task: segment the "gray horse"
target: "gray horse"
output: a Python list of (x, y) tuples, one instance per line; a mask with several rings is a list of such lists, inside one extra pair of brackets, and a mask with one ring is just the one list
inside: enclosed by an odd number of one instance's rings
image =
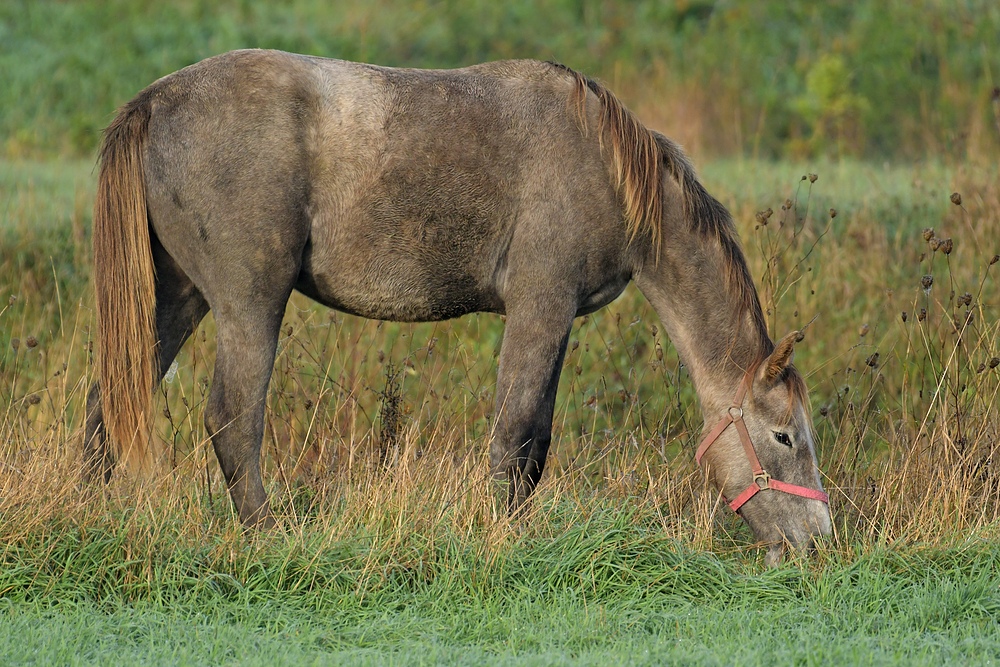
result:
[(369, 318), (400, 321), (442, 320), (481, 311), (507, 315), (496, 389), (496, 424), (490, 452), (493, 474), (508, 482), (510, 510), (518, 509), (539, 482), (547, 456), (558, 379), (573, 319), (609, 304), (633, 279), (657, 312), (692, 376), (709, 433), (698, 455), (715, 485), (749, 524), (758, 539), (773, 544), (767, 560), (778, 560), (786, 543), (799, 547), (830, 531), (830, 515), (817, 470), (805, 384), (791, 363), (796, 332), (774, 345), (767, 333), (761, 307), (728, 211), (705, 191), (677, 145), (645, 127), (604, 87), (561, 65), (529, 61), (494, 62), (456, 70), (395, 69), (271, 51), (244, 50), (213, 57), (160, 79), (124, 106), (105, 133), (94, 218), (95, 279), (98, 315), (98, 380), (89, 393), (85, 447), (86, 475), (107, 480), (117, 459), (138, 475), (153, 469), (149, 430), (152, 393), (181, 346), (211, 308), (217, 323), (217, 360), (204, 420), (239, 516), (246, 525), (273, 525), (259, 469), (264, 408), (284, 308), (293, 288), (332, 308)]

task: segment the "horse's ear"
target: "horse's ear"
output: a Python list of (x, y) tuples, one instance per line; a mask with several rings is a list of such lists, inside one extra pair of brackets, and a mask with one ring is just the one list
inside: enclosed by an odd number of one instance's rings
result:
[(803, 339), (804, 335), (799, 331), (792, 331), (780, 340), (771, 354), (763, 363), (761, 369), (761, 378), (768, 384), (773, 383), (791, 363), (793, 358), (795, 344)]

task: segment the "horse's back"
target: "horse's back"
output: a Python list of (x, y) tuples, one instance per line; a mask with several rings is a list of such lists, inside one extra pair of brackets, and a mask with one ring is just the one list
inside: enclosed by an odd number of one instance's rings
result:
[[(570, 101), (573, 82), (558, 67), (533, 61), (503, 61), (454, 70), (399, 69), (253, 49), (222, 54), (165, 77), (150, 87), (152, 111), (146, 156), (151, 220), (165, 247), (197, 281), (226, 281), (225, 266), (251, 258), (267, 276), (295, 264), (298, 288), (328, 305), (370, 317), (403, 320), (441, 319), (480, 310), (503, 312), (511, 250), (526, 262), (563, 255), (587, 257), (601, 237), (607, 237), (608, 256), (596, 258), (602, 274), (617, 255), (609, 249), (624, 239), (617, 202), (597, 141), (586, 139)], [(602, 277), (587, 278), (584, 265), (581, 292), (594, 291)]]

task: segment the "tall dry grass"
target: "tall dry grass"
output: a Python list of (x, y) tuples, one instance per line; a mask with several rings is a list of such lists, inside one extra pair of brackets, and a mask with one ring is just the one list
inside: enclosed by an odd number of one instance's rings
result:
[[(608, 513), (700, 550), (756, 555), (749, 533), (705, 484), (692, 456), (701, 426), (689, 380), (649, 306), (632, 290), (609, 308), (575, 323), (561, 381), (549, 468), (526, 520), (510, 523), (486, 474), (493, 388), (503, 322), (485, 314), (445, 323), (406, 325), (365, 321), (323, 309), (296, 295), (288, 306), (269, 394), (263, 450), (265, 475), (282, 527), (278, 534), (249, 541), (237, 526), (202, 420), (214, 355), (211, 316), (188, 342), (158, 393), (155, 439), (161, 446), (162, 477), (142, 490), (119, 478), (108, 488), (83, 487), (79, 475), (84, 398), (93, 375), (91, 338), (94, 325), (88, 290), (60, 281), (55, 258), (48, 267), (33, 254), (45, 240), (24, 227), (3, 265), (0, 372), (0, 538), (8, 547), (58, 550), (60, 534), (112, 536), (117, 554), (137, 564), (129, 579), (139, 586), (156, 572), (156, 553), (182, 545), (210, 544), (207, 563), (249, 563), (277, 540), (326, 550), (378, 544), (369, 564), (375, 577), (387, 554), (413, 571), (440, 549), (470, 550), (484, 563), (526, 535), (559, 536), (571, 526)], [(993, 462), (998, 445), (997, 395), (1000, 385), (996, 250), (1000, 233), (1000, 193), (993, 174), (960, 172), (926, 190), (913, 170), (909, 206), (921, 223), (882, 224), (886, 206), (851, 192), (823, 192), (824, 176), (808, 176), (763, 200), (730, 198), (774, 336), (809, 323), (798, 361), (810, 384), (824, 482), (830, 492), (836, 529), (827, 553), (852, 554), (891, 543), (951, 545), (972, 536), (997, 538), (1000, 478)], [(85, 235), (65, 234), (60, 254), (86, 258)], [(87, 200), (76, 184), (69, 208), (61, 214), (73, 220)], [(29, 218), (38, 213), (20, 192), (9, 197)], [(739, 175), (722, 179), (715, 190), (741, 189)], [(825, 204), (840, 197), (846, 202), (837, 212)]]

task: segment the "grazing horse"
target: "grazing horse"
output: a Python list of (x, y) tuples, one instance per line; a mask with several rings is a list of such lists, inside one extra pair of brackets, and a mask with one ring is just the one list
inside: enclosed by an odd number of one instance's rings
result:
[(818, 476), (805, 383), (791, 363), (796, 332), (774, 344), (768, 336), (761, 307), (729, 213), (705, 191), (678, 145), (643, 126), (607, 88), (561, 65), (531, 61), (494, 62), (455, 70), (396, 69), (264, 50), (242, 50), (201, 61), (154, 82), (123, 107), (104, 134), (94, 218), (94, 265), (98, 320), (98, 379), (88, 395), (85, 453), (87, 477), (108, 479), (117, 459), (139, 475), (152, 469), (149, 426), (153, 390), (181, 347), (210, 308), (217, 322), (217, 359), (204, 419), (239, 517), (246, 525), (273, 525), (259, 469), (265, 400), (285, 304), (294, 288), (329, 307), (368, 318), (399, 321), (440, 321), (479, 311), (507, 316), (496, 385), (496, 423), (490, 450), (491, 471), (508, 484), (510, 510), (520, 507), (538, 484), (549, 450), (555, 393), (573, 319), (608, 305), (632, 279), (651, 303), (692, 376), (708, 431), (697, 456), (714, 483), (762, 541), (773, 543), (768, 561), (780, 560), (784, 542), (798, 547), (831, 530), (827, 499)]

